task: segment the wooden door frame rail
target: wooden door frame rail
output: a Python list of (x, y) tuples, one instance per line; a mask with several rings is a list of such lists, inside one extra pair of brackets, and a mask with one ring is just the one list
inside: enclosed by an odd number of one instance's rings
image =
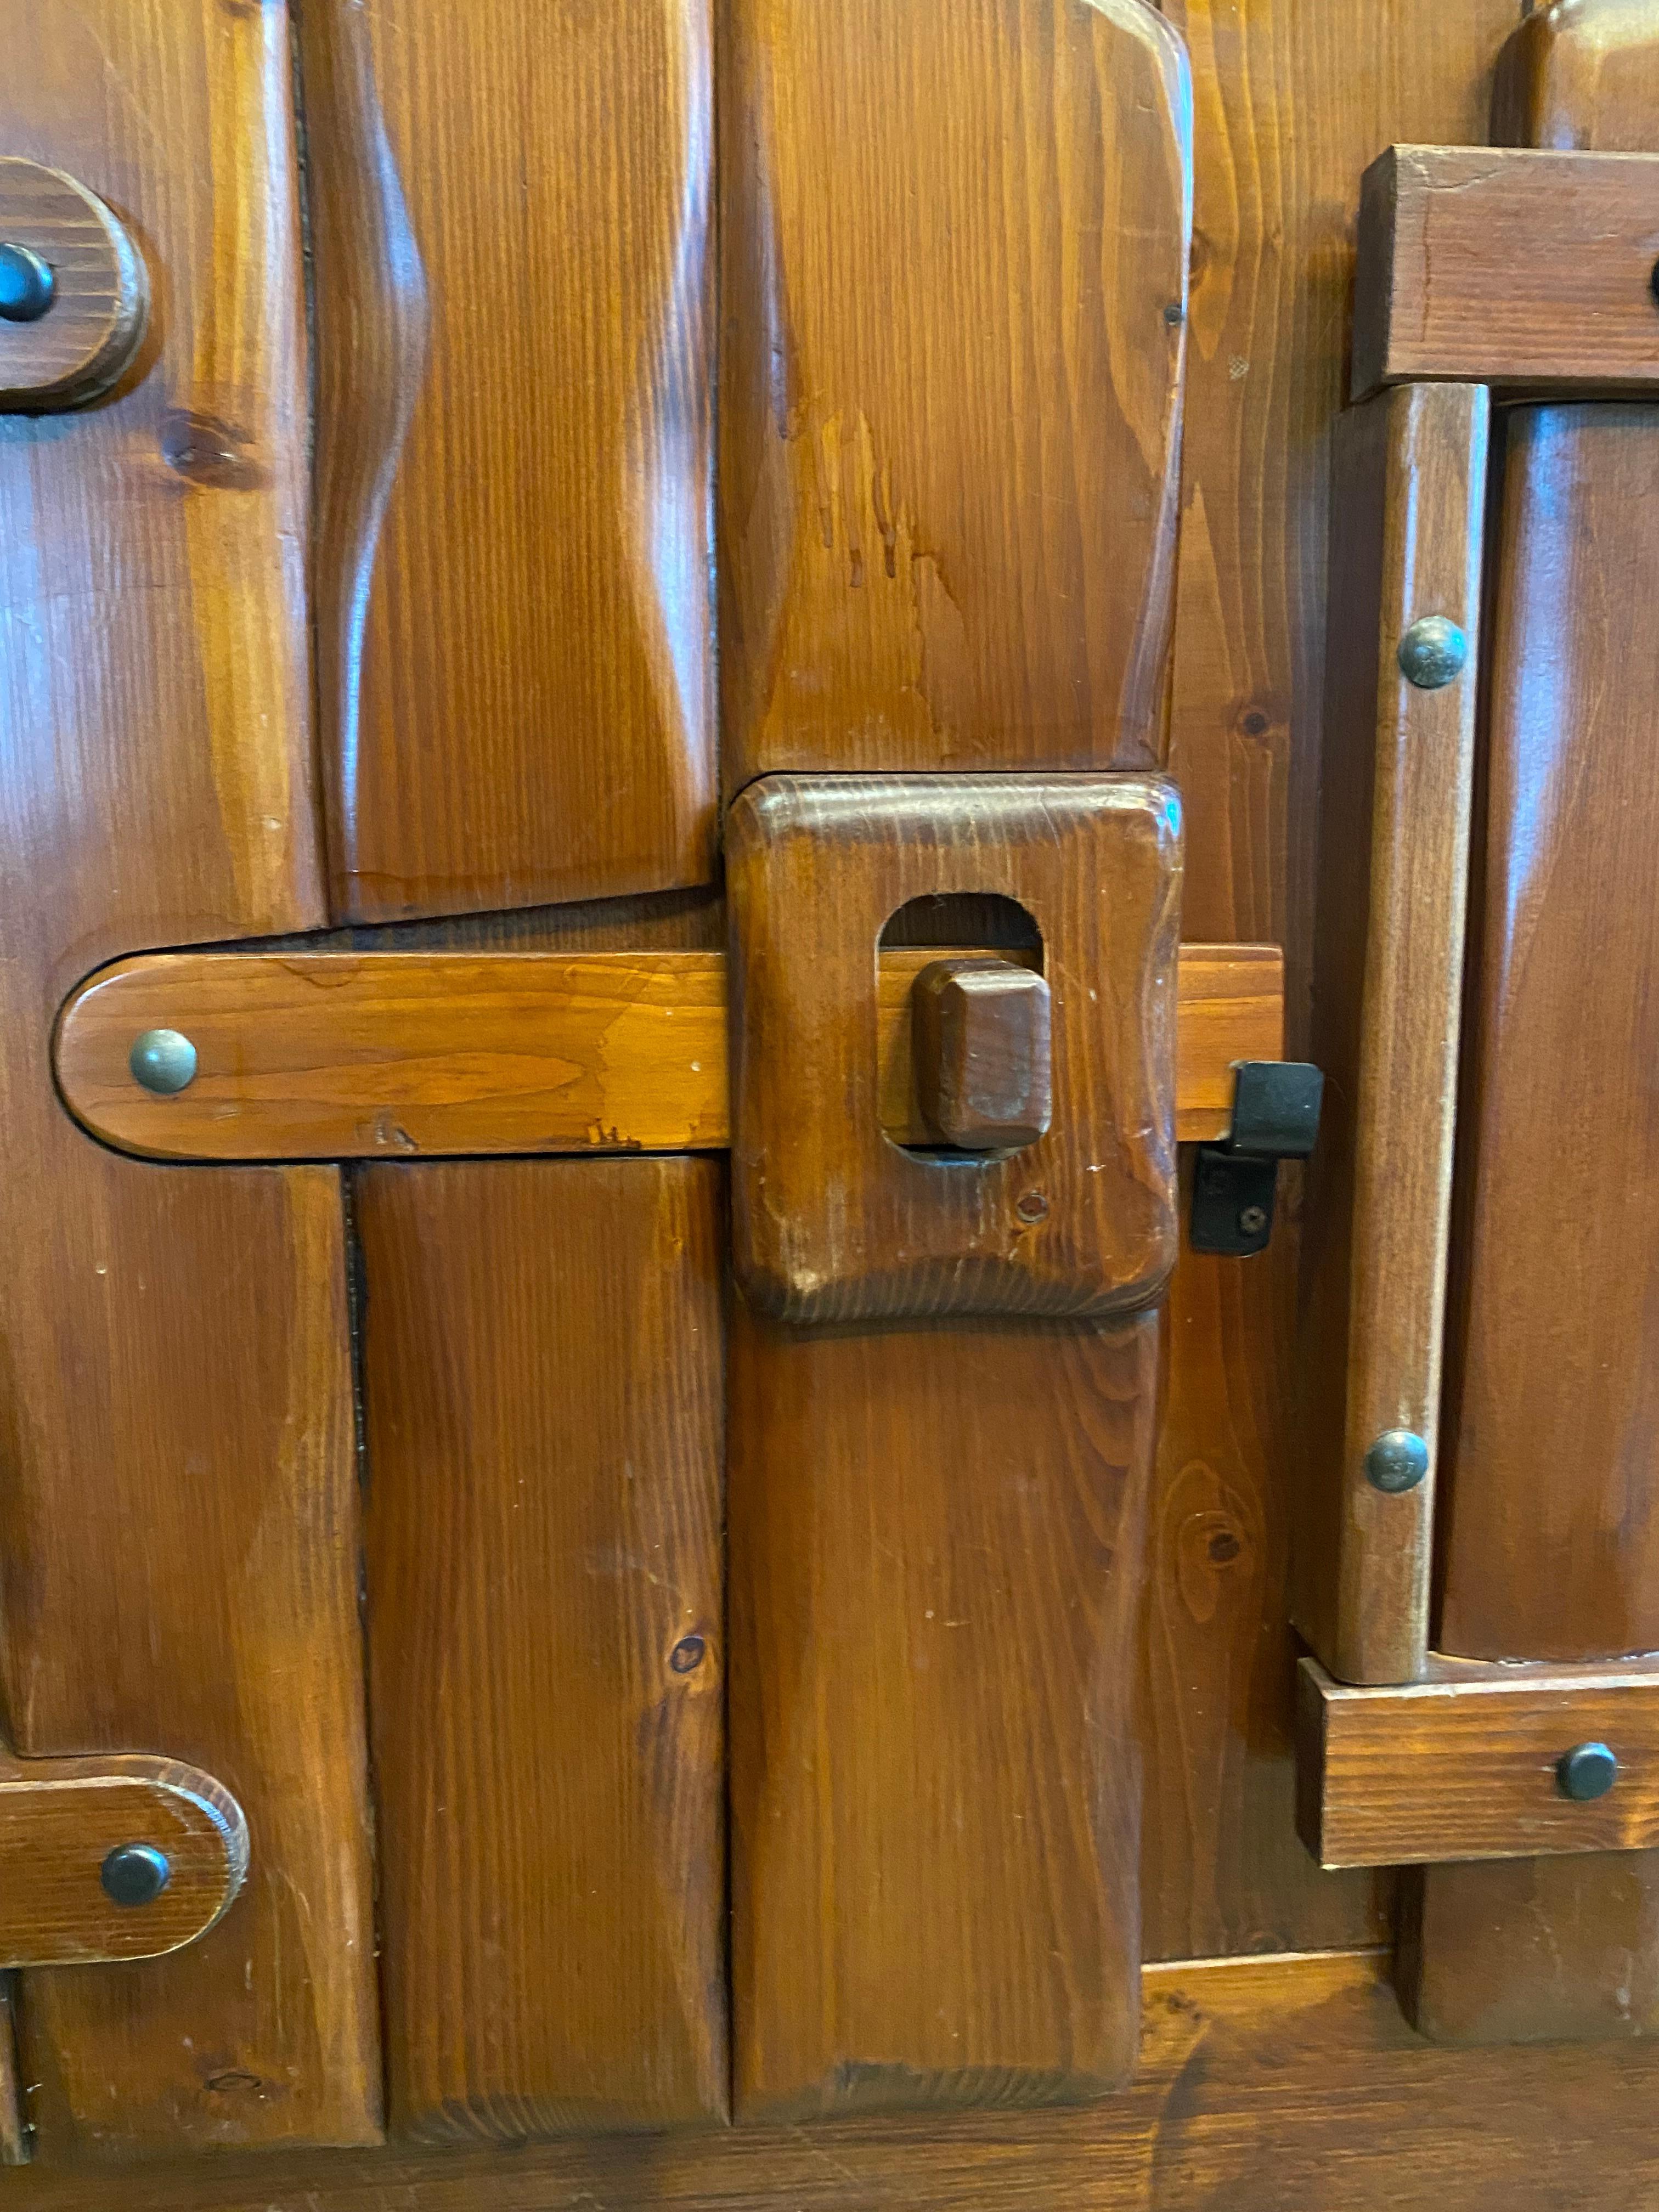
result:
[[(1311, 1658), (1300, 1662), (1297, 1717), (1297, 1829), (1307, 1847), (1326, 1869), (1633, 1850), (1659, 1846), (1659, 1658), (1609, 1665), (1474, 1662), (1431, 1654), (1423, 1680), (1370, 1688), (1337, 1683)], [(1575, 1746), (1605, 1745), (1618, 1759), (1618, 1776), (1604, 1796), (1577, 1802), (1562, 1787), (1559, 1762)]]
[[(722, 951), (516, 952), (217, 951), (143, 955), (101, 969), (70, 995), (58, 1021), (54, 1060), (63, 1099), (88, 1131), (118, 1149), (150, 1158), (220, 1162), (724, 1150), (729, 1146), (727, 962)], [(1223, 1137), (1230, 1127), (1235, 1063), (1283, 1056), (1283, 957), (1277, 946), (1190, 945), (1182, 948), (1178, 989), (1177, 1138), (1188, 1142)], [(921, 946), (881, 951), (878, 1006), (884, 1127), (897, 1142), (928, 1142), (915, 1097), (910, 1054), (910, 988), (918, 973), (953, 949)], [(159, 1028), (187, 1036), (198, 1054), (195, 1078), (171, 1097), (143, 1089), (128, 1064), (136, 1037)]]
[[(216, 1924), (238, 1895), (248, 1866), (249, 1835), (242, 1808), (223, 1784), (200, 1769), (149, 1753), (21, 1759), (0, 1750), (0, 1967), (12, 1968), (134, 1960), (162, 1956), (194, 1942)], [(137, 1845), (165, 1861), (161, 1885), (152, 1896), (125, 1902), (110, 1893), (103, 1877), (110, 1855)]]

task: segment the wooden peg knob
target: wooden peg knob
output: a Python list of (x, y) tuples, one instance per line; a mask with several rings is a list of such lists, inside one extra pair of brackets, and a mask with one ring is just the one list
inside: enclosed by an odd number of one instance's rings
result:
[(1052, 1110), (1050, 995), (1042, 975), (1010, 960), (988, 957), (942, 959), (924, 969), (913, 985), (913, 1033), (917, 1096), (923, 1116), (939, 1141), (968, 1151), (1012, 1150), (1030, 1144), (1048, 1130)]
[(143, 258), (120, 221), (97, 196), (70, 176), (22, 157), (0, 156), (0, 252), (5, 258), (4, 297), (0, 301), (0, 411), (45, 412), (82, 405), (110, 388), (127, 368), (143, 338), (149, 304), (148, 278)]

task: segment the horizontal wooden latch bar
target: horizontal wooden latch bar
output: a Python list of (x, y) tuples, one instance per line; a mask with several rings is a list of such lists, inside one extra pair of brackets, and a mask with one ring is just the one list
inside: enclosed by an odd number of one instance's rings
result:
[[(55, 1060), (64, 1100), (88, 1129), (116, 1147), (149, 1158), (227, 1161), (726, 1149), (729, 1140), (726, 958), (720, 951), (631, 952), (183, 952), (132, 957), (97, 973), (70, 996), (59, 1018)], [(1177, 1137), (1196, 1142), (1227, 1133), (1237, 1061), (1279, 1058), (1283, 1037), (1283, 959), (1276, 946), (1193, 945), (1182, 948), (1179, 967)], [(910, 992), (915, 977), (949, 948), (883, 949), (877, 1003), (883, 1127), (899, 1143), (929, 1140), (916, 1101), (911, 1058)], [(173, 1057), (152, 1089), (134, 1071), (136, 1048), (159, 1035)]]

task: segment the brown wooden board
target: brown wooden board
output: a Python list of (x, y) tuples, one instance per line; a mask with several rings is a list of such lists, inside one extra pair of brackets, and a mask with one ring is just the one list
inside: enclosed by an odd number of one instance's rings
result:
[(1133, 1654), (1155, 1414), (1157, 1316), (1109, 1327), (1002, 1322), (800, 1333), (753, 1317), (739, 1304), (733, 1316), (731, 1373), (732, 1785), (735, 2099), (744, 2119), (916, 2106), (1078, 2100), (1112, 2087), (1133, 2063), (1138, 2011), (1139, 1770)]
[[(1164, 0), (1193, 57), (1195, 191), (1170, 759), (1186, 814), (1185, 933), (1281, 942), (1287, 956), (1287, 1050), (1305, 1054), (1322, 695), (1331, 428), (1346, 392), (1356, 186), (1364, 167), (1389, 142), (1479, 143), (1486, 137), (1492, 65), (1519, 11), (1509, 0)], [(1288, 1171), (1270, 1251), (1249, 1263), (1182, 1253), (1170, 1289), (1170, 1367), (1153, 1504), (1145, 1668), (1157, 1756), (1148, 1760), (1143, 1904), (1149, 1957), (1343, 1943), (1380, 1931), (1379, 1887), (1368, 1876), (1322, 1875), (1294, 1838), (1290, 1719), (1294, 1673), (1285, 1589), (1294, 1500), (1289, 1477), (1300, 1420), (1296, 1314), (1300, 1176)]]
[(368, 1168), (354, 1185), (362, 1261), (363, 1375), (369, 1492), (367, 1571), (390, 2105), (397, 2130), (426, 2141), (510, 2140), (570, 2130), (718, 2118), (726, 2107), (721, 1510), (723, 1176), (714, 1163), (682, 1159)]
[[(1137, 2074), (1120, 2094), (1082, 2110), (943, 2114), (897, 2125), (889, 2118), (516, 2148), (230, 2157), (125, 2175), (119, 2202), (137, 2212), (527, 2212), (573, 2204), (590, 2212), (1190, 2212), (1194, 2205), (1224, 2205), (1234, 2212), (1632, 2212), (1659, 2191), (1659, 2149), (1651, 2118), (1659, 2086), (1659, 2046), (1436, 2051), (1403, 2024), (1387, 1984), (1385, 1954), (1358, 1954), (1192, 1963), (1149, 1969)], [(27, 2212), (86, 2212), (88, 2175), (39, 2167), (6, 2179), (6, 2198)]]
[(731, 790), (766, 770), (1148, 767), (1159, 760), (1170, 611), (1191, 162), (1188, 76), (1177, 40), (1144, 0), (994, 0), (895, 7), (890, 0), (738, 0), (721, 10), (722, 331), (719, 495), (724, 775)]
[[(1336, 1684), (1310, 1659), (1299, 1668), (1298, 1823), (1305, 1844), (1326, 1867), (1433, 1863), (1638, 1849), (1659, 1841), (1659, 1674), (1650, 1670), (1435, 1665), (1427, 1679), (1405, 1686), (1361, 1688)], [(1595, 1743), (1613, 1750), (1620, 1770), (1610, 1790), (1590, 1802), (1575, 1802), (1560, 1787), (1560, 1762), (1571, 1749)]]
[(318, 650), (336, 915), (371, 920), (696, 884), (714, 874), (714, 749), (710, 591), (712, 404), (710, 12), (708, 0), (307, 0), (301, 21), (318, 338)]
[(1659, 167), (1649, 155), (1395, 145), (1367, 169), (1361, 193), (1352, 387), (1358, 399), (1384, 384), (1436, 379), (1582, 392), (1659, 386), (1659, 325), (1650, 277), (1659, 250)]
[[(697, 951), (469, 951), (335, 950), (148, 955), (102, 969), (70, 998), (58, 1023), (54, 1064), (66, 1103), (95, 1135), (145, 1157), (231, 1159), (725, 1148), (730, 1138), (726, 955)], [(1282, 959), (1273, 946), (1182, 946), (1177, 972), (1176, 1132), (1182, 1142), (1225, 1136), (1231, 1125), (1236, 1061), (1282, 1057)], [(901, 1144), (933, 1140), (917, 1102), (911, 1036), (911, 991), (939, 950), (898, 946), (883, 950), (877, 963), (878, 1112), (883, 1129)], [(156, 1027), (186, 1033), (197, 1054), (197, 1073), (185, 1091), (158, 1095), (134, 1079), (130, 1057), (135, 1040)]]
[[(1298, 1514), (1294, 1619), (1338, 1680), (1363, 1683), (1413, 1680), (1423, 1670), (1428, 1644), (1430, 1575), (1474, 768), (1488, 401), (1479, 386), (1420, 385), (1385, 394), (1344, 416), (1336, 443), (1326, 732), (1311, 1053), (1327, 1077), (1320, 1140), (1310, 1176), (1304, 1287), (1302, 1495)], [(1452, 623), (1467, 642), (1462, 674), (1436, 689), (1419, 688), (1401, 666), (1401, 641), (1423, 619)], [(1428, 1447), (1429, 1470), (1415, 1488), (1391, 1493), (1367, 1479), (1367, 1452), (1381, 1436), (1410, 1431)]]
[(0, 1103), (9, 1153), (0, 1193), (6, 1474), (0, 1494), (3, 1692), (9, 1736), (24, 1756), (147, 1751), (204, 1766), (245, 1807), (252, 1844), (246, 1887), (204, 1940), (157, 1961), (22, 1977), (23, 2079), (42, 2154), (375, 2137), (380, 2096), (356, 1580), (357, 1534), (339, 1178), (324, 1169), (200, 1174), (112, 1158), (73, 1126), (52, 1093), (49, 1030), (64, 991), (92, 965), (141, 946), (302, 929), (325, 919), (312, 770), (306, 611), (305, 375), (288, 20), (283, 6), (213, 9), (152, 0), (44, 0), (6, 9), (0, 143), (81, 179), (121, 216), (148, 257), (155, 312), (130, 381), (97, 407), (64, 416), (0, 420)]

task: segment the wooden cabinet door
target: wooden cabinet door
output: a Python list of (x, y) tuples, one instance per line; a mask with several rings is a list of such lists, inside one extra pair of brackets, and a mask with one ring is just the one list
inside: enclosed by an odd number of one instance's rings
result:
[[(737, 2206), (1623, 2205), (1659, 2185), (1644, 2046), (1420, 2038), (1393, 1992), (1397, 1886), (1387, 1868), (1322, 1871), (1296, 1834), (1290, 1564), (1302, 1424), (1299, 1168), (1229, 1255), (1189, 1233), (1194, 1189), (1235, 1131), (1235, 1069), (1306, 1052), (1322, 761), (1346, 735), (1324, 652), (1330, 532), (1369, 574), (1370, 516), (1331, 501), (1359, 173), (1391, 141), (1485, 144), (1504, 0), (0, 0), (0, 1061), (12, 1171), (0, 1178), (0, 2192), (30, 2208)], [(1652, 1939), (1626, 1855), (1554, 1942), (1618, 1933), (1644, 1992)], [(1402, 1923), (1443, 1962), (1456, 1868), (1436, 1868)], [(1428, 400), (1409, 419), (1475, 424), (1474, 402)]]

